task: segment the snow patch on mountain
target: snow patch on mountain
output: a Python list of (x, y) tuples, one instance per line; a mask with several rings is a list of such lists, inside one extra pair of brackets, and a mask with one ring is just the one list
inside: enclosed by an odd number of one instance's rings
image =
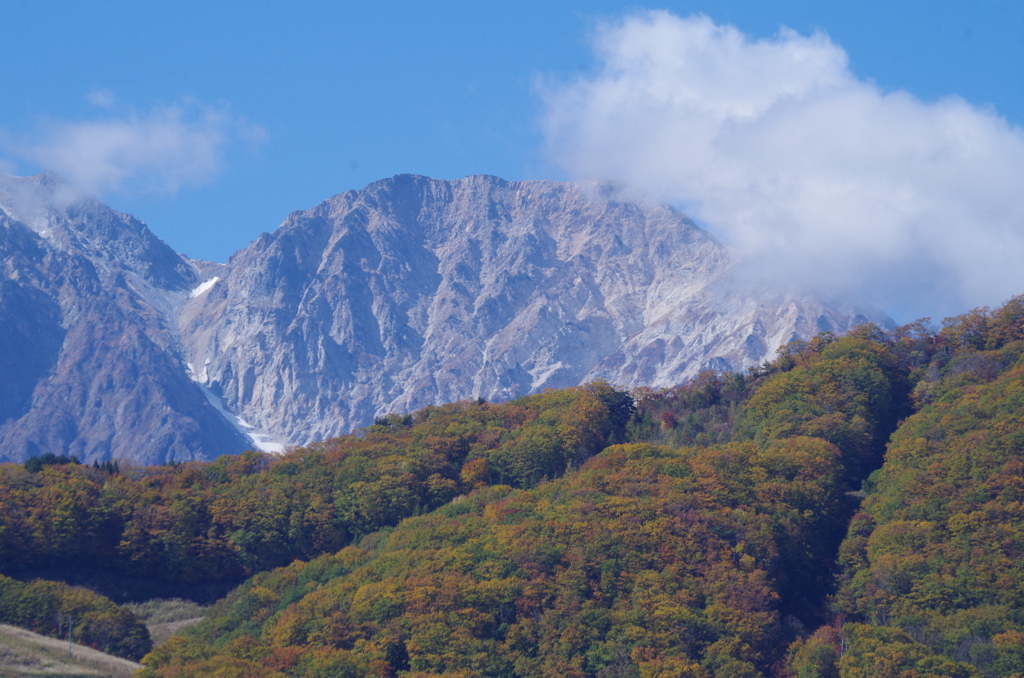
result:
[(191, 289), (189, 297), (194, 299), (209, 290), (220, 280), (220, 276), (216, 276)]

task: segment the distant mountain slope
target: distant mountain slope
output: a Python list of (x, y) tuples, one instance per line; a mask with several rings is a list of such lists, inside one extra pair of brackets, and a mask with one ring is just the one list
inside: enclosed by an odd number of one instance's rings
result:
[(498, 400), (601, 378), (618, 385), (673, 385), (705, 368), (740, 369), (772, 357), (776, 348), (794, 337), (808, 338), (823, 329), (839, 333), (866, 319), (810, 299), (769, 293), (730, 293), (722, 281), (732, 262), (731, 252), (683, 215), (666, 206), (625, 201), (606, 185), (540, 181), (510, 182), (484, 175), (449, 182), (405, 174), (336, 196), (307, 211), (293, 213), (273, 234), (265, 234), (229, 260), (226, 274), (207, 291), (186, 303), (181, 316), (181, 331), (197, 375), (239, 415), (298, 444), (345, 433), (382, 415), (467, 398)]
[(0, 460), (18, 461), (47, 452), (75, 455), (82, 460), (128, 458), (150, 463), (208, 457), (245, 450), (251, 444), (219, 414), (185, 372), (168, 318), (200, 278), (196, 268), (155, 236), (139, 221), (92, 200), (75, 196), (55, 178), (46, 174), (24, 179), (0, 176), (0, 260), (3, 266), (0, 299)]
[(218, 456), (256, 446), (272, 451), (349, 432), (384, 414), (467, 398), (497, 400), (601, 378), (618, 385), (673, 385), (705, 368), (740, 369), (771, 357), (780, 344), (825, 330), (841, 333), (866, 318), (856, 311), (827, 305), (809, 297), (729, 289), (730, 251), (671, 207), (628, 201), (606, 185), (543, 181), (511, 182), (483, 175), (450, 182), (405, 174), (336, 196), (309, 210), (292, 214), (273, 234), (264, 234), (224, 265), (190, 261), (177, 254), (136, 219), (76, 194), (50, 173), (28, 178), (0, 177), (0, 405), (0, 460), (19, 461), (38, 453), (73, 454), (84, 460), (126, 458), (152, 463)]

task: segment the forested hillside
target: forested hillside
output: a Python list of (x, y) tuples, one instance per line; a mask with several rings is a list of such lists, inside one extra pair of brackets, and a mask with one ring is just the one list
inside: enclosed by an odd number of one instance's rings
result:
[(145, 657), (145, 676), (551, 676), (668, 678), (678, 676), (1008, 677), (1024, 675), (1024, 413), (1024, 297), (993, 311), (979, 310), (946, 321), (937, 333), (922, 321), (887, 333), (867, 325), (838, 340), (829, 334), (781, 348), (777, 359), (743, 375), (703, 375), (677, 388), (623, 393), (601, 383), (496, 404), (465, 402), (387, 417), (358, 434), (272, 457), (253, 453), (206, 463), (140, 468), (49, 463), (0, 467), (0, 567), (20, 577), (36, 568), (92, 558), (122, 572), (179, 584), (248, 579), (211, 609), (206, 619)]
[(884, 442), (894, 412), (909, 405), (907, 375), (885, 343), (861, 336), (834, 341), (829, 337), (794, 347), (750, 384), (753, 394), (739, 416), (720, 418), (714, 404), (721, 384), (705, 378), (703, 400), (676, 394), (649, 395), (631, 428), (636, 434), (656, 401), (684, 402), (721, 419), (723, 445), (681, 448), (638, 443), (610, 446), (567, 477), (526, 489), (498, 486), (481, 488), (432, 513), (409, 520), (334, 554), (254, 577), (213, 609), (205, 622), (147, 657), (147, 675), (199, 676), (231, 671), (244, 675), (362, 676), (367, 675), (556, 675), (583, 676), (761, 675), (782, 669), (787, 645), (808, 625), (824, 622), (834, 556), (856, 502), (849, 494)]
[[(848, 651), (838, 663), (843, 676), (875, 676), (882, 665), (895, 675), (1007, 676), (1024, 674), (1024, 428), (1024, 300), (1018, 298), (993, 313), (977, 312), (949, 321), (939, 338), (923, 336), (903, 340), (933, 355), (913, 395), (920, 409), (894, 433), (884, 466), (868, 480), (862, 511), (856, 515), (840, 553), (844, 571), (835, 606), (838, 618), (851, 622), (841, 628)], [(820, 645), (836, 635), (828, 631), (810, 643)]]
[(91, 564), (122, 573), (181, 583), (239, 580), (250, 574), (338, 549), (371, 532), (438, 507), (477, 486), (494, 482), (527, 487), (577, 466), (611, 441), (622, 439), (632, 406), (628, 395), (599, 384), (522, 398), (502, 405), (466, 402), (421, 410), (414, 415), (386, 417), (362, 433), (297, 450), (281, 457), (250, 452), (205, 463), (194, 462), (157, 467), (96, 466), (61, 464), (0, 465), (0, 574), (20, 575), (44, 568), (73, 567), (77, 572)]

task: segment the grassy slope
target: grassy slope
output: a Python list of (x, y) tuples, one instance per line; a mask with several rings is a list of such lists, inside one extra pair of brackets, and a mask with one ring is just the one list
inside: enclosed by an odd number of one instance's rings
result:
[(191, 601), (180, 599), (153, 599), (142, 603), (127, 604), (127, 607), (146, 625), (152, 639), (154, 647), (161, 645), (178, 632), (201, 621), (206, 613), (207, 608)]
[(142, 665), (79, 645), (72, 645), (72, 658), (67, 657), (67, 642), (43, 636), (12, 626), (0, 624), (0, 678), (31, 676), (40, 676), (69, 678), (82, 676), (95, 677), (130, 678)]

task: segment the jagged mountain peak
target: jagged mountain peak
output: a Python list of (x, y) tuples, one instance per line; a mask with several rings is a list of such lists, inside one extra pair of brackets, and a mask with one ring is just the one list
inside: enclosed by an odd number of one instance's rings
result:
[(663, 204), (631, 199), (612, 185), (597, 182), (509, 181), (483, 174), (450, 181), (414, 175), (400, 175), (337, 195), (310, 209), (292, 213), (276, 231), (264, 235), (229, 260), (226, 273), (210, 293), (185, 305), (181, 328), (191, 363), (204, 365), (204, 384), (222, 396), (229, 409), (292, 442), (300, 443), (346, 432), (382, 414), (471, 397), (502, 400), (549, 387), (562, 387), (599, 377), (620, 385), (673, 385), (705, 368), (736, 369), (761, 362), (793, 336), (808, 338), (821, 326), (841, 333), (858, 320), (816, 300), (762, 289), (752, 292), (721, 283), (733, 265), (733, 253), (679, 212)]
[(188, 290), (197, 283), (198, 273), (186, 258), (178, 254), (132, 215), (116, 211), (94, 197), (84, 193), (55, 173), (49, 171), (27, 177), (15, 177), (0, 174), (0, 206), (9, 217), (26, 225), (58, 249), (83, 254), (113, 275), (126, 274), (137, 287), (151, 287), (164, 292)]
[(51, 173), (29, 177), (0, 177), (0, 259), (4, 275), (0, 282), (0, 445), (0, 460), (19, 460), (42, 453), (71, 454), (83, 460), (129, 458), (151, 463), (206, 457), (245, 450), (250, 444), (209, 402), (201, 389), (188, 378), (172, 314), (199, 281), (199, 270), (149, 231), (143, 223), (76, 191)]
[(383, 414), (468, 398), (497, 400), (601, 378), (619, 386), (671, 386), (707, 368), (728, 370), (762, 362), (791, 337), (809, 338), (822, 329), (841, 333), (864, 318), (853, 311), (803, 295), (736, 284), (733, 252), (678, 211), (601, 182), (511, 181), (483, 174), (450, 181), (405, 173), (336, 195), (308, 209), (291, 213), (275, 231), (263, 234), (223, 264), (188, 261), (157, 238), (143, 223), (80, 193), (72, 199), (58, 176), (0, 177), (0, 251), (7, 273), (0, 290), (0, 373), (17, 377), (0, 384), (0, 455), (17, 461), (35, 453), (75, 454), (86, 460), (127, 457), (149, 462), (211, 457), (257, 445), (269, 451), (349, 432)]
[(0, 173), (0, 208), (11, 218), (19, 221), (38, 231), (45, 230), (49, 218), (66, 210), (70, 205), (94, 200), (52, 171), (46, 171), (37, 175), (22, 177), (13, 176)]

